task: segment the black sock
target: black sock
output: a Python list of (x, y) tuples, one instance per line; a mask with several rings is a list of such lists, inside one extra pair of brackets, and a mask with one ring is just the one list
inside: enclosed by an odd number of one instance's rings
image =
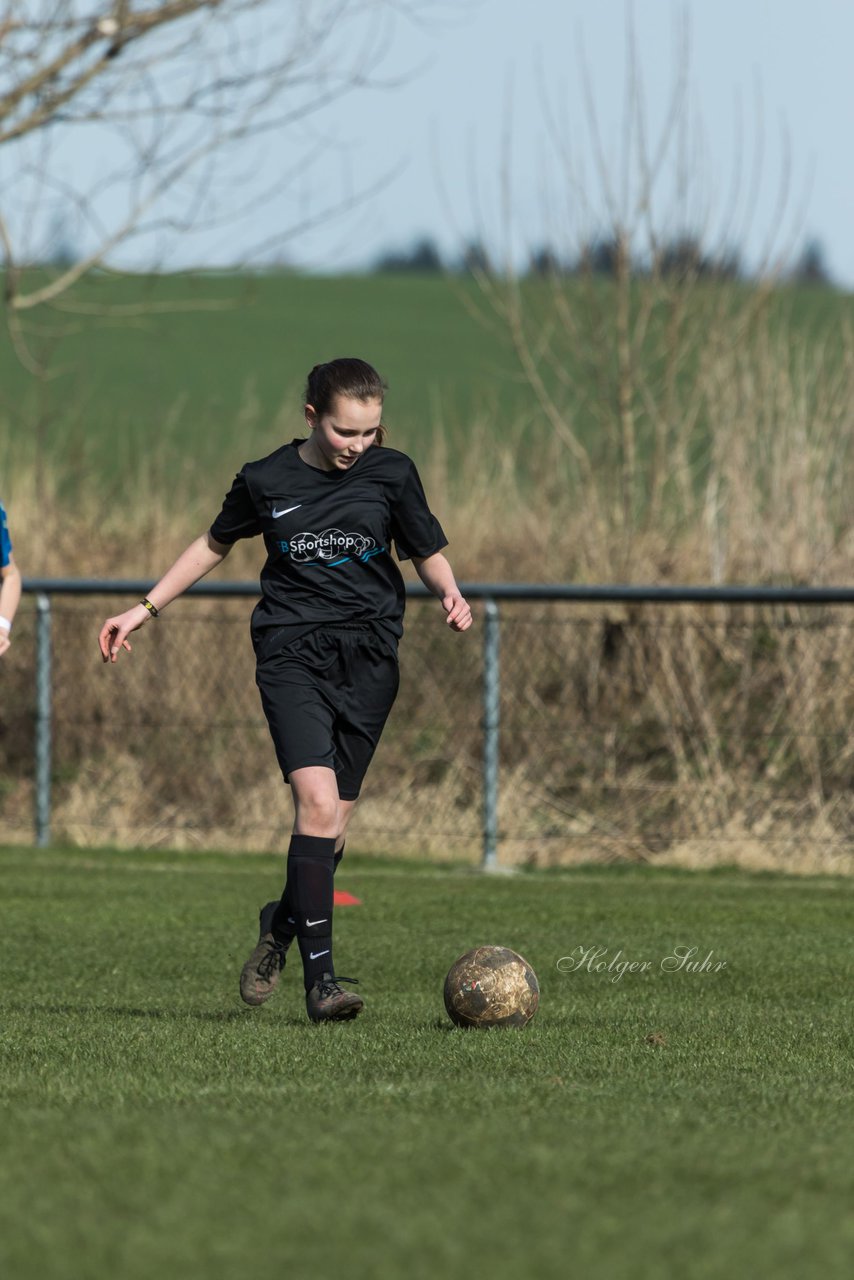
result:
[[(272, 928), (275, 938), (289, 946), (297, 934), (296, 912), (293, 903), (287, 880), (282, 897), (273, 918)], [(334, 855), (333, 877), (344, 855), (344, 844)]]
[[(296, 935), (303, 963), (305, 988), (309, 990), (324, 972), (334, 973), (332, 950), (333, 882), (335, 839), (299, 834), (291, 836), (287, 862), (287, 883), (279, 913), (294, 920)], [(288, 904), (294, 908), (286, 916), (281, 907)]]
[(297, 929), (295, 910), (292, 901), (289, 884), (286, 879), (286, 883), (282, 896), (274, 914), (272, 922), (272, 931), (276, 940), (289, 946), (296, 935)]

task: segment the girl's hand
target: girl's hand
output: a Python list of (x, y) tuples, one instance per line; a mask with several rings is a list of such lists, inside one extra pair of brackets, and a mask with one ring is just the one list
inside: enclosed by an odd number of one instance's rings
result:
[(126, 637), (145, 623), (151, 615), (141, 603), (121, 614), (108, 619), (104, 624), (99, 635), (99, 646), (103, 661), (115, 663), (122, 648), (129, 652), (133, 649)]
[(472, 616), (470, 607), (467, 601), (459, 594), (450, 594), (443, 597), (442, 604), (446, 612), (446, 622), (456, 631), (461, 632), (466, 630), (472, 625)]

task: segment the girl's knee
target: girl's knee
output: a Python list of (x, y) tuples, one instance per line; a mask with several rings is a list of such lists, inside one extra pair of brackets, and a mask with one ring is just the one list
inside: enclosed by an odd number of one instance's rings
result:
[(296, 818), (297, 828), (302, 834), (311, 834), (338, 837), (340, 824), (339, 806), (337, 797), (326, 794), (309, 792), (295, 797)]

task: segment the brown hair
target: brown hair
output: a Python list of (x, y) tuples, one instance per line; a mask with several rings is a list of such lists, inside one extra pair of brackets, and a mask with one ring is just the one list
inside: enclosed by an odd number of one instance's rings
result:
[[(357, 358), (337, 358), (331, 361), (314, 366), (308, 376), (305, 391), (305, 403), (312, 405), (319, 417), (330, 412), (335, 397), (341, 396), (365, 403), (378, 399), (382, 405), (387, 385), (377, 371), (369, 363)], [(382, 424), (377, 431), (376, 444), (382, 444), (386, 429)]]

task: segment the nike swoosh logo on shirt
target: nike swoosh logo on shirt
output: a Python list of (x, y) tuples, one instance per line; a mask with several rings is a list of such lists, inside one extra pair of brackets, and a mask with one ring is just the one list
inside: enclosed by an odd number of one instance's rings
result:
[(276, 510), (275, 505), (272, 509), (272, 518), (276, 519), (295, 510), (299, 509), (302, 504), (296, 504), (296, 505), (280, 510)]

